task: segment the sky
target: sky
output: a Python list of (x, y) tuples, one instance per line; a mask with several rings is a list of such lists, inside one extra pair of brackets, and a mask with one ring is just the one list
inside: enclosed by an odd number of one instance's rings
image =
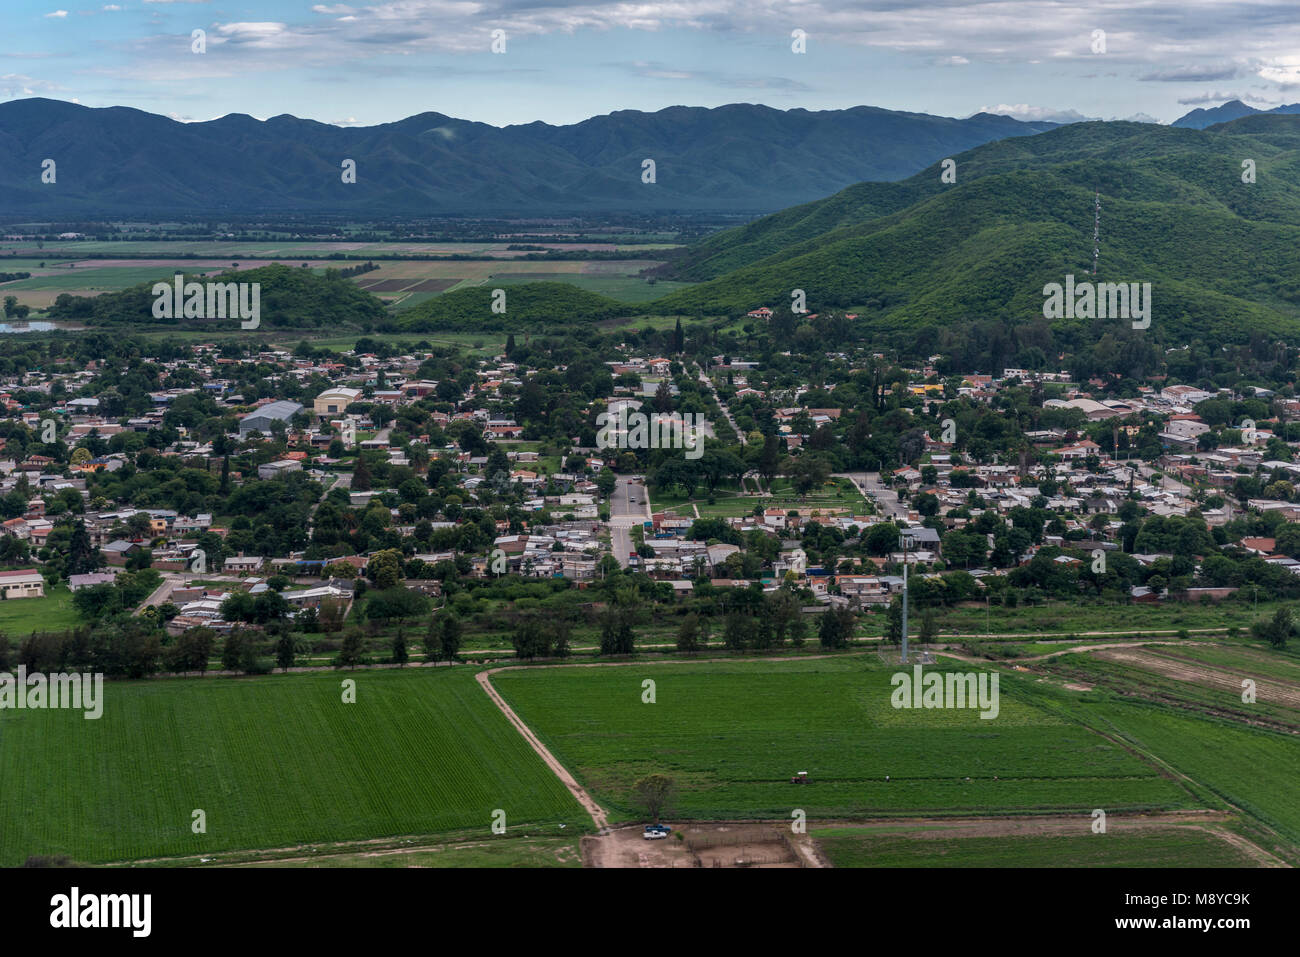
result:
[(1081, 0), (930, 0), (921, 4), (894, 0), (630, 0), (610, 3), (531, 0), (396, 0), (374, 3), (316, 3), (297, 0), (119, 0), (115, 3), (41, 0), (5, 0), (0, 8), (0, 101), (39, 95), (94, 107), (128, 106), (193, 122), (241, 112), (261, 119), (286, 113), (331, 124), (368, 126), (430, 111), (501, 126), (538, 120), (560, 125), (623, 109), (656, 110), (675, 105), (710, 106), (742, 102), (815, 110), (865, 105), (959, 117), (986, 110), (1023, 119), (1142, 118), (1168, 123), (1194, 108), (1239, 99), (1259, 109), (1300, 101), (1300, 0)]

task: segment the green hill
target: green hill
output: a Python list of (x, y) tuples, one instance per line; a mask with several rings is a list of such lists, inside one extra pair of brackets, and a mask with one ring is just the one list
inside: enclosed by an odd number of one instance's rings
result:
[(530, 282), (498, 287), (504, 290), (504, 312), (493, 312), (493, 287), (485, 285), (448, 292), (403, 312), (396, 321), (400, 330), (414, 332), (466, 328), (511, 327), (518, 323), (555, 322), (603, 319), (640, 312), (639, 308), (560, 282)]
[[(1295, 332), (1300, 302), (1300, 117), (1257, 115), (1202, 131), (1129, 123), (1077, 124), (1031, 137), (1000, 141), (957, 156), (957, 184), (943, 184), (938, 165), (900, 183), (861, 183), (825, 200), (787, 210), (701, 241), (674, 265), (674, 277), (706, 281), (657, 300), (648, 308), (661, 313), (740, 313), (761, 305), (789, 304), (792, 289), (805, 289), (808, 309), (849, 308), (860, 310), (865, 321), (893, 328), (972, 317), (1041, 317), (1044, 285), (1091, 271), (1094, 189), (1102, 198), (1100, 282), (1152, 282), (1152, 327), (1163, 335), (1216, 330), (1231, 334)], [(1255, 160), (1258, 181), (1247, 185), (1241, 180), (1243, 159)]]
[[(186, 274), (185, 281), (221, 283), (260, 283), (260, 328), (271, 327), (303, 328), (381, 326), (387, 322), (387, 314), (382, 301), (363, 290), (333, 269), (320, 273), (273, 263), (267, 266), (206, 276)], [(50, 318), (81, 321), (90, 325), (163, 324), (218, 330), (239, 330), (238, 318), (215, 319), (175, 317), (162, 319), (154, 315), (153, 282), (146, 282), (115, 292), (85, 298), (64, 293), (58, 296), (49, 311)], [(159, 276), (157, 281), (167, 282), (173, 274)]]

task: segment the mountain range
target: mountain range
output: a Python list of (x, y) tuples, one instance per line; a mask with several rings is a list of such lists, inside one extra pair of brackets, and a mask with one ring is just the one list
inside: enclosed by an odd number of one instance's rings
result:
[(1176, 127), (1196, 129), (1204, 129), (1215, 124), (1232, 121), (1246, 116), (1263, 113), (1278, 114), (1300, 114), (1300, 103), (1283, 105), (1267, 111), (1258, 110), (1234, 99), (1217, 107), (1206, 109), (1202, 108), (1194, 109), (1170, 124)]
[[(1058, 125), (980, 113), (964, 120), (864, 106), (831, 111), (781, 110), (746, 103), (710, 108), (676, 106), (654, 112), (619, 111), (562, 127), (539, 122), (500, 128), (431, 111), (379, 126), (341, 127), (281, 114), (263, 121), (239, 113), (192, 124), (126, 107), (93, 108), (44, 98), (24, 98), (0, 104), (0, 212), (10, 216), (79, 218), (166, 215), (213, 216), (286, 212), (361, 216), (514, 215), (614, 212), (768, 212), (829, 195), (855, 182), (898, 180), (944, 158), (990, 141), (1039, 133)], [(42, 162), (55, 159), (55, 183), (41, 183)], [(355, 183), (343, 183), (343, 160), (356, 163)], [(654, 183), (643, 182), (643, 160), (654, 159)]]
[(698, 283), (665, 296), (646, 307), (661, 314), (735, 315), (760, 306), (790, 305), (793, 290), (804, 289), (808, 309), (850, 308), (875, 327), (905, 329), (985, 318), (1042, 320), (1045, 284), (1091, 278), (1096, 200), (1101, 197), (1098, 281), (1153, 283), (1152, 335), (1160, 339), (1296, 335), (1300, 327), (1300, 116), (1258, 114), (1203, 130), (1120, 122), (1076, 123), (1034, 136), (992, 142), (955, 157), (956, 183), (944, 183), (940, 163), (900, 182), (857, 184), (825, 199), (801, 205), (707, 237), (668, 265), (665, 275)]

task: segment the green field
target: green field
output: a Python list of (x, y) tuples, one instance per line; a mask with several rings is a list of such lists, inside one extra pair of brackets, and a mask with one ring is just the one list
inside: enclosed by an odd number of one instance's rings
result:
[(72, 594), (65, 584), (50, 588), (47, 584), (45, 597), (0, 601), (0, 634), (8, 635), (15, 646), (25, 637), (35, 631), (67, 629), (77, 625), (81, 621), (72, 603)]
[[(788, 817), (795, 806), (815, 818), (927, 813), (974, 813), (1190, 807), (1198, 803), (1182, 786), (1115, 745), (1024, 700), (1021, 678), (1003, 676), (1000, 715), (984, 721), (975, 710), (896, 710), (890, 705), (891, 673), (873, 655), (797, 661), (765, 661), (506, 671), (492, 678), (502, 694), (616, 820), (636, 817), (630, 793), (633, 782), (650, 773), (666, 773), (678, 783), (677, 815), (684, 818)], [(642, 704), (642, 680), (656, 680), (656, 704)], [(790, 776), (806, 769), (809, 784), (792, 786)]]
[[(12, 866), (35, 854), (64, 854), (83, 863), (295, 845), (478, 827), (488, 839), (494, 810), (503, 809), (510, 830), (590, 826), (590, 820), (478, 687), (469, 667), (277, 676), (252, 679), (210, 678), (107, 683), (102, 719), (87, 720), (74, 711), (2, 711), (0, 719), (0, 866)], [(340, 682), (346, 677), (357, 680), (356, 704), (341, 703)], [(191, 833), (192, 810), (206, 811), (207, 834)]]
[[(814, 829), (810, 832), (835, 867), (1167, 867), (1242, 867), (1255, 865), (1251, 858), (1218, 837), (1192, 827), (1173, 826), (1159, 831), (1098, 834), (973, 837), (886, 833), (876, 829), (846, 827)], [(1088, 821), (1082, 820), (1081, 827), (1087, 833)]]

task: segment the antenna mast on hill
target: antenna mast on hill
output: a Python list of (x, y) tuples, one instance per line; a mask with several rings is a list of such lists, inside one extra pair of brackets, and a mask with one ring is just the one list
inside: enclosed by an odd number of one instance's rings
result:
[(1094, 234), (1094, 252), (1092, 273), (1095, 277), (1097, 271), (1099, 252), (1100, 207), (1099, 190), (1095, 195), (1095, 211)]

